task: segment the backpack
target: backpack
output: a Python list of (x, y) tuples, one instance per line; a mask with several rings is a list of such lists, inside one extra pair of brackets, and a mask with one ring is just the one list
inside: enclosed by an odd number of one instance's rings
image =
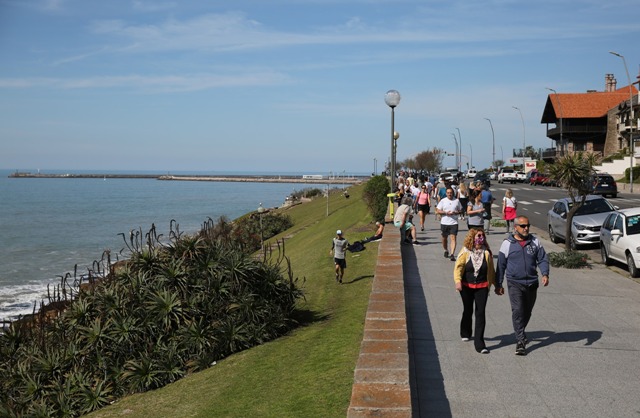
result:
[(347, 247), (347, 250), (351, 252), (356, 252), (363, 251), (365, 248), (364, 244), (360, 241), (355, 241), (355, 242)]

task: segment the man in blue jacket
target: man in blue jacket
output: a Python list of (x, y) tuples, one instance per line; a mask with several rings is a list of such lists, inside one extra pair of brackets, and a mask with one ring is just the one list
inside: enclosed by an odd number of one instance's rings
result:
[(529, 233), (529, 219), (525, 216), (520, 216), (515, 219), (514, 227), (514, 233), (509, 235), (503, 242), (499, 250), (496, 277), (495, 293), (499, 295), (504, 294), (503, 281), (506, 276), (508, 286), (508, 290), (512, 311), (512, 320), (517, 342), (515, 355), (527, 355), (526, 346), (528, 342), (525, 329), (529, 322), (536, 299), (539, 285), (538, 274), (538, 268), (542, 276), (542, 286), (549, 286), (549, 264), (547, 255), (539, 240)]

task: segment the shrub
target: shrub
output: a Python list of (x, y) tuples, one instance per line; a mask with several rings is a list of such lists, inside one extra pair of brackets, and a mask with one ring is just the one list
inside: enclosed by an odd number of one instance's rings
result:
[[(634, 183), (638, 182), (638, 179), (640, 179), (640, 166), (634, 166), (633, 169), (633, 175)], [(629, 182), (629, 168), (626, 168), (624, 174), (624, 180), (627, 182)]]
[(242, 244), (229, 239), (236, 233), (223, 218), (217, 225), (207, 221), (198, 235), (182, 235), (177, 228), (172, 228), (167, 242), (157, 235), (154, 227), (146, 234), (132, 233), (125, 243), (132, 257), (122, 266), (80, 292), (70, 306), (57, 317), (47, 317), (39, 313), (30, 320), (16, 321), (0, 334), (0, 416), (79, 416), (100, 408), (127, 394), (155, 389), (177, 380), (186, 374), (206, 368), (212, 363), (233, 353), (265, 342), (284, 334), (296, 324), (293, 318), (296, 301), (302, 296), (291, 271), (289, 262), (282, 252), (266, 261), (257, 258)]
[(363, 194), (363, 199), (365, 200), (368, 209), (374, 220), (384, 221), (386, 215), (388, 206), (388, 199), (387, 195), (391, 191), (389, 181), (385, 176), (379, 175), (371, 178), (364, 187)]
[(299, 191), (295, 191), (290, 195), (296, 198), (298, 200), (302, 198), (313, 198), (317, 196), (321, 196), (323, 195), (323, 191), (321, 189), (317, 188), (305, 188)]
[(565, 251), (563, 252), (552, 252), (548, 254), (550, 263), (552, 267), (562, 267), (570, 269), (575, 269), (589, 267), (588, 261), (589, 257), (586, 253), (575, 251)]

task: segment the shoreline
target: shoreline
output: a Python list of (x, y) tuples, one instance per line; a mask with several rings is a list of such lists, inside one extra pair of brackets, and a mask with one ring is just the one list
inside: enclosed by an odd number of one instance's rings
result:
[(337, 176), (333, 177), (325, 176), (321, 178), (304, 178), (303, 176), (283, 175), (178, 175), (144, 174), (72, 174), (73, 173), (59, 174), (33, 173), (27, 172), (22, 173), (16, 172), (7, 176), (10, 178), (48, 178), (57, 179), (59, 178), (80, 179), (152, 179), (166, 181), (203, 181), (226, 182), (257, 182), (280, 183), (337, 184), (358, 184), (367, 179), (367, 177), (361, 176), (341, 177)]

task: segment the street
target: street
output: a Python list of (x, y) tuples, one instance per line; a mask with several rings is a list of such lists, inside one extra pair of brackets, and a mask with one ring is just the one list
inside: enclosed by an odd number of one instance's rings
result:
[[(556, 200), (567, 196), (566, 190), (558, 187), (533, 186), (521, 183), (511, 184), (500, 184), (492, 181), (491, 191), (496, 200), (493, 208), (494, 219), (499, 218), (503, 198), (507, 189), (511, 189), (518, 202), (517, 214), (529, 217), (532, 227), (531, 232), (548, 240), (547, 213), (552, 207)], [(607, 198), (613, 206), (620, 209), (636, 207), (640, 207), (640, 195), (620, 192), (617, 198)], [(592, 262), (601, 264), (600, 245), (582, 246), (579, 250), (588, 254)], [(626, 265), (615, 262), (610, 268), (625, 277), (629, 277)]]

